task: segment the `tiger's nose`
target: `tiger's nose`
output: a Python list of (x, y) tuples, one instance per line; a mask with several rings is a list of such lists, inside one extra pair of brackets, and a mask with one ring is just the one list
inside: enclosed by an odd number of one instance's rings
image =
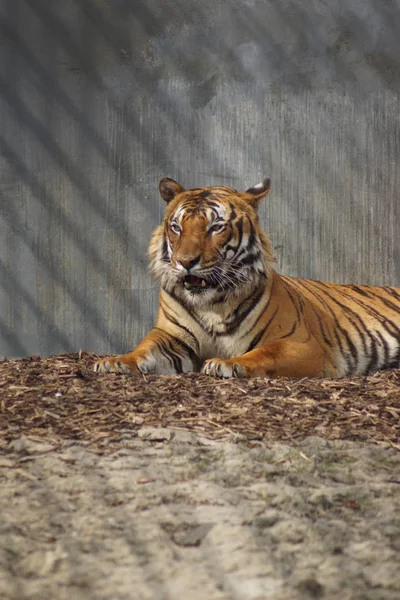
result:
[(182, 267), (188, 271), (189, 271), (200, 262), (200, 256), (194, 259), (190, 257), (188, 258), (181, 258), (177, 260), (177, 263), (182, 266)]

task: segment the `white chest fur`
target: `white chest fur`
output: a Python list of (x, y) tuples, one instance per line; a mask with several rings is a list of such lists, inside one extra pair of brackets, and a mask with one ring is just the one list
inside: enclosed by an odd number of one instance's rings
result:
[(199, 357), (201, 361), (211, 358), (232, 358), (246, 352), (255, 334), (252, 328), (262, 312), (265, 308), (265, 302), (261, 301), (246, 315), (245, 319), (239, 322), (236, 327), (232, 327), (232, 317), (233, 309), (226, 303), (216, 303), (203, 308), (201, 306), (191, 307), (187, 310), (170, 296), (168, 296), (168, 303), (175, 313), (180, 315), (179, 322), (193, 334), (198, 343)]

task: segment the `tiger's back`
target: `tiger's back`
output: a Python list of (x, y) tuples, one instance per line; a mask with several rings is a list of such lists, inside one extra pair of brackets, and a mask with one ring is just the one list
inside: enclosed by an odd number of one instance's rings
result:
[(151, 271), (161, 285), (157, 324), (134, 351), (128, 354), (99, 361), (95, 367), (96, 371), (172, 373), (199, 370), (217, 377), (286, 376), (295, 377), (312, 376), (342, 377), (346, 375), (368, 373), (380, 368), (400, 366), (400, 289), (374, 286), (340, 285), (279, 275), (274, 269), (271, 241), (260, 226), (257, 214), (258, 201), (269, 192), (270, 179), (242, 193), (224, 186), (186, 190), (175, 181), (165, 178), (160, 183), (160, 192), (167, 205), (164, 221), (154, 232), (149, 249)]
[(369, 373), (381, 368), (398, 367), (400, 363), (400, 288), (359, 285), (343, 285), (304, 279), (279, 276), (283, 283), (291, 289), (294, 296), (298, 295), (299, 311), (303, 310), (309, 329), (331, 357), (334, 368), (333, 375), (338, 376)]

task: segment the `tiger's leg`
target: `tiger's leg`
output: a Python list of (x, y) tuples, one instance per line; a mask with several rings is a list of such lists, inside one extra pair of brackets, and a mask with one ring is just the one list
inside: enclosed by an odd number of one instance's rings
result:
[(304, 342), (279, 341), (264, 345), (241, 356), (225, 360), (216, 358), (205, 361), (201, 371), (209, 375), (225, 378), (234, 377), (261, 377), (265, 376), (274, 377), (284, 376), (297, 378), (306, 377), (331, 376), (335, 375), (332, 365), (320, 345), (310, 339)]
[(183, 340), (161, 329), (155, 327), (143, 341), (139, 344), (135, 350), (127, 354), (102, 359), (96, 362), (94, 366), (94, 371), (98, 373), (110, 372), (139, 374), (144, 373), (169, 374), (199, 370), (199, 361), (196, 352)]

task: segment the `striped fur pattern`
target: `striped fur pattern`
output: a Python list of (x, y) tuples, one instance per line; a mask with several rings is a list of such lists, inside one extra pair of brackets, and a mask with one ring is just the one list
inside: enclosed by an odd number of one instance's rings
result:
[(279, 275), (273, 268), (274, 262), (270, 240), (259, 224), (256, 207), (261, 198), (269, 193), (270, 179), (242, 193), (224, 186), (186, 190), (175, 181), (165, 178), (160, 183), (160, 194), (167, 204), (164, 222), (154, 231), (149, 250), (151, 271), (160, 283), (159, 311), (156, 326), (134, 351), (127, 354), (98, 361), (95, 366), (97, 373), (106, 371), (166, 374), (199, 371), (218, 377), (284, 376), (295, 377), (340, 377), (355, 374), (366, 374), (381, 368), (400, 366), (400, 288), (355, 285), (340, 285)]

